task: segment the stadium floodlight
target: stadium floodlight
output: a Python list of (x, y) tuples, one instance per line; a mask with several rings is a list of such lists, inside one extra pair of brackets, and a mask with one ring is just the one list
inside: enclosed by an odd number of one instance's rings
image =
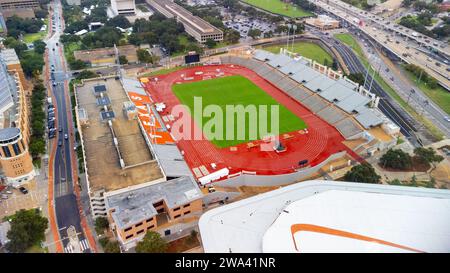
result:
[(287, 32), (287, 41), (286, 50), (288, 50), (289, 46), (289, 38), (290, 30), (292, 26), (289, 22), (287, 25), (288, 29)]
[(295, 31), (297, 30), (297, 26), (295, 23), (293, 26), (293, 34), (292, 43), (291, 52), (293, 52), (295, 39)]

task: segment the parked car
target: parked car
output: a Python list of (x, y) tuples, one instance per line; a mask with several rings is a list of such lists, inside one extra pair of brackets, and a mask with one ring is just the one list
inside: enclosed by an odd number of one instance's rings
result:
[(21, 186), (23, 187), (19, 187), (19, 191), (24, 194), (27, 194), (28, 192), (28, 191), (25, 187)]
[(5, 194), (2, 194), (1, 197), (3, 199), (8, 199), (9, 196)]

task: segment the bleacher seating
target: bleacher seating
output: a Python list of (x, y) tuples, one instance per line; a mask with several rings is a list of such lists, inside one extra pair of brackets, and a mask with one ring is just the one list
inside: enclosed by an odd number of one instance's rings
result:
[(285, 92), (286, 92), (291, 89), (295, 88), (297, 85), (296, 83), (288, 78), (284, 78), (284, 79), (277, 83), (275, 83), (276, 86)]
[(310, 96), (302, 102), (302, 103), (314, 113), (316, 113), (328, 106), (328, 103), (317, 96)]
[(334, 125), (336, 123), (342, 120), (347, 116), (334, 107), (327, 107), (320, 111), (316, 114), (329, 123)]
[(348, 117), (340, 121), (333, 125), (335, 126), (337, 130), (339, 130), (342, 135), (347, 139), (360, 133), (363, 132), (363, 131), (352, 118)]
[(293, 97), (298, 101), (302, 101), (306, 99), (307, 98), (312, 95), (312, 93), (300, 87), (295, 87), (294, 89), (288, 90), (288, 92), (287, 93), (291, 95)]
[(282, 80), (285, 75), (276, 70), (273, 70), (268, 74), (264, 77), (272, 83), (274, 84)]
[(262, 65), (255, 69), (254, 72), (256, 72), (259, 76), (264, 77), (268, 74), (272, 72), (273, 70), (274, 72), (274, 69), (264, 64), (262, 64)]

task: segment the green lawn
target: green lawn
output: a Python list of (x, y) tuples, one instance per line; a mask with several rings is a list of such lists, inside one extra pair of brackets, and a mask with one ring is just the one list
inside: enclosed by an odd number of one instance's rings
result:
[[(177, 84), (172, 87), (174, 94), (178, 97), (180, 101), (190, 109), (197, 123), (202, 122), (203, 128), (207, 127), (208, 122), (215, 117), (201, 117), (194, 114), (194, 97), (202, 97), (203, 111), (207, 105), (218, 105), (222, 111), (223, 115), (222, 120), (219, 115), (217, 119), (223, 121), (224, 127), (211, 129), (212, 133), (204, 132), (206, 137), (214, 144), (221, 148), (232, 146), (251, 141), (256, 139), (250, 137), (249, 120), (249, 115), (245, 114), (245, 124), (241, 119), (240, 123), (236, 115), (232, 119), (228, 119), (228, 123), (234, 120), (234, 126), (226, 127), (226, 117), (225, 110), (227, 105), (232, 106), (241, 105), (245, 107), (254, 105), (257, 110), (258, 118), (261, 113), (258, 106), (266, 105), (268, 110), (267, 117), (267, 125), (270, 132), (270, 115), (271, 117), (270, 105), (279, 105), (279, 134), (290, 132), (303, 129), (307, 127), (304, 121), (299, 118), (287, 109), (245, 77), (239, 76), (231, 76), (227, 77), (182, 84)], [(245, 138), (238, 137), (237, 131), (239, 127), (245, 125)], [(234, 130), (234, 137), (229, 137), (226, 140), (227, 129)], [(265, 137), (257, 132), (256, 140)], [(214, 129), (219, 129), (216, 139), (213, 133), (218, 132)], [(254, 124), (258, 120), (251, 122)], [(224, 132), (219, 132), (222, 128)], [(233, 132), (227, 132), (231, 135)]]
[(431, 88), (422, 81), (418, 82), (416, 81), (418, 80), (416, 76), (414, 76), (411, 72), (404, 70), (406, 74), (413, 83), (423, 92), (435, 103), (443, 110), (448, 114), (450, 114), (450, 93), (440, 86), (434, 89)]
[[(331, 55), (320, 46), (316, 44), (308, 42), (295, 42), (292, 50), (289, 45), (289, 50), (299, 54), (305, 57), (316, 61), (322, 64), (326, 64), (331, 67), (333, 60)], [(284, 44), (280, 45), (271, 45), (263, 48), (273, 53), (280, 53), (280, 48), (284, 48), (287, 46)]]
[(47, 34), (48, 28), (48, 19), (47, 17), (44, 21), (44, 22), (47, 26), (47, 30), (46, 31), (42, 31), (35, 33), (29, 33), (24, 35), (23, 37), (23, 41), (27, 44), (32, 43), (37, 40), (43, 40)]
[[(441, 131), (429, 120), (420, 115), (417, 111), (413, 108), (401, 97), (397, 93), (390, 85), (386, 83), (379, 73), (375, 73), (374, 78), (389, 95), (394, 99), (413, 117), (417, 120), (424, 124), (429, 131), (436, 139), (440, 140), (444, 137)], [(351, 47), (358, 56), (361, 61), (365, 67), (369, 67), (369, 62), (365, 56), (362, 49), (356, 41), (351, 34), (335, 34), (334, 37)]]
[(279, 0), (242, 0), (242, 2), (246, 3), (267, 11), (273, 13), (293, 18), (303, 17), (307, 17), (312, 15), (311, 13), (304, 10), (299, 7), (289, 3), (285, 3)]

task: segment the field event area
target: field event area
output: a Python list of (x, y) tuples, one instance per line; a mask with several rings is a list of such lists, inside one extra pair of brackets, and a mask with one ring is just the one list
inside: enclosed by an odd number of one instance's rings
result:
[[(194, 97), (202, 98), (202, 104), (203, 110), (210, 105), (218, 105), (222, 111), (222, 117), (209, 117), (204, 114), (202, 117), (194, 115), (195, 122), (203, 124), (203, 128), (215, 118), (222, 118), (223, 122), (223, 129), (220, 140), (216, 138), (210, 133), (219, 130), (220, 133), (221, 128), (214, 128), (211, 130), (204, 131), (206, 137), (216, 146), (222, 148), (228, 147), (263, 138), (266, 135), (261, 135), (260, 129), (261, 123), (265, 123), (268, 132), (272, 132), (271, 123), (271, 105), (278, 106), (279, 117), (278, 121), (279, 132), (274, 135), (300, 130), (306, 128), (306, 123), (294, 114), (245, 77), (238, 75), (226, 77), (174, 85), (173, 91), (180, 101), (190, 109), (191, 113), (194, 113)], [(226, 110), (227, 106), (234, 106), (238, 112), (240, 104), (242, 109), (251, 109), (247, 106), (255, 107), (257, 115), (255, 120), (250, 121), (250, 114), (246, 112), (233, 113), (233, 121), (227, 120)], [(256, 122), (257, 139), (251, 138), (251, 132), (250, 125), (254, 126)], [(239, 138), (239, 131), (245, 127), (245, 139)], [(234, 130), (234, 138), (227, 137), (227, 130)], [(239, 120), (239, 115), (246, 117), (244, 126)], [(268, 113), (262, 113), (266, 108)], [(227, 124), (232, 124), (228, 128)]]

